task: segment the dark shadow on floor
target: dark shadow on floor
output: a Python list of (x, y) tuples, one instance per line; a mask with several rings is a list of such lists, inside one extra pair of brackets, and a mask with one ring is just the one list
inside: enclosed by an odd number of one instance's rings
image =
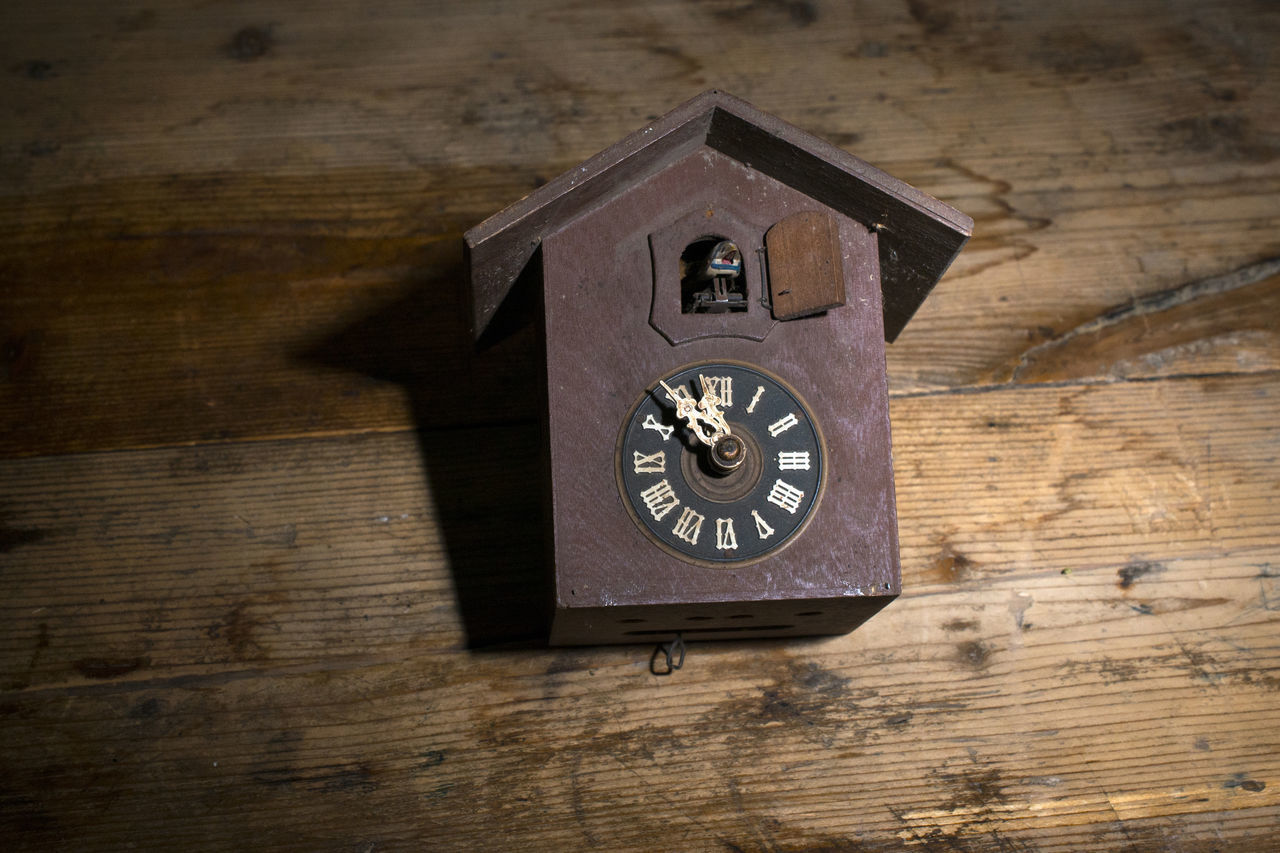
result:
[(303, 359), (403, 385), (410, 397), (429, 489), (444, 539), (456, 596), (469, 647), (476, 649), (545, 646), (549, 630), (550, 575), (547, 569), (542, 497), (547, 487), (538, 414), (541, 396), (537, 351), (533, 331), (516, 304), (503, 319), (504, 331), (478, 350), (467, 327), (465, 271), (460, 240), (455, 253), (406, 285), (404, 296), (331, 332), (299, 355)]

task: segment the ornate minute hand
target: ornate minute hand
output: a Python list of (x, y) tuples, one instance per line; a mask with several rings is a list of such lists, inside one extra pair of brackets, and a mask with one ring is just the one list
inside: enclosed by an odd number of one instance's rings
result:
[(660, 379), (660, 384), (676, 407), (676, 415), (685, 421), (699, 441), (708, 446), (713, 446), (716, 441), (729, 433), (729, 427), (722, 414), (718, 409), (719, 399), (713, 394), (708, 394), (706, 382), (702, 380), (704, 392), (703, 399), (695, 402), (685, 387), (673, 388)]
[(720, 397), (714, 392), (712, 384), (700, 373), (699, 378), (702, 389), (702, 396), (697, 405), (707, 421), (715, 425), (715, 433), (713, 440), (730, 434), (730, 428), (719, 408), (721, 401)]

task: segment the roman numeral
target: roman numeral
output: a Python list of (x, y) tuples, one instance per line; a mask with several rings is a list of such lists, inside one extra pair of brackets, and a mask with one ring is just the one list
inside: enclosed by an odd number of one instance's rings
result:
[(654, 418), (653, 414), (648, 414), (642, 425), (643, 429), (650, 429), (659, 432), (662, 436), (662, 440), (666, 441), (674, 431), (674, 427), (661, 424)]
[(674, 508), (680, 504), (679, 500), (669, 482), (665, 478), (639, 494), (655, 521), (660, 521)]
[(720, 404), (725, 407), (732, 407), (732, 377), (706, 377), (705, 380), (708, 390), (719, 398)]
[(778, 478), (766, 499), (792, 514), (796, 512), (805, 493)]
[(798, 421), (794, 413), (788, 413), (788, 414), (769, 426), (768, 431), (772, 437), (775, 437), (796, 425)]
[(769, 526), (756, 510), (752, 510), (751, 514), (755, 522), (758, 536), (762, 540), (766, 539), (775, 532), (773, 528)]
[(692, 545), (696, 545), (705, 516), (697, 512), (691, 507), (686, 507), (677, 521), (672, 531), (674, 535)]
[(734, 529), (733, 518), (716, 519), (716, 538), (717, 542), (716, 547), (721, 550), (736, 550), (738, 546)]
[(749, 413), (753, 413), (756, 405), (762, 396), (765, 390), (763, 386), (758, 386), (758, 387), (746, 410)]
[(665, 452), (661, 451), (647, 455), (637, 451), (633, 451), (633, 459), (634, 473), (638, 474), (665, 473)]
[(780, 470), (810, 470), (810, 456), (808, 451), (801, 451), (799, 452), (779, 452), (777, 457)]

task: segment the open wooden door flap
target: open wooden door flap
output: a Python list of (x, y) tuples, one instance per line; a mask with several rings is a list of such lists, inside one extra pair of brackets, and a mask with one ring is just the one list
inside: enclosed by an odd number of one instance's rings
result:
[(845, 287), (838, 222), (829, 214), (817, 211), (803, 211), (786, 217), (770, 228), (765, 237), (772, 313), (778, 321), (808, 316), (845, 304)]

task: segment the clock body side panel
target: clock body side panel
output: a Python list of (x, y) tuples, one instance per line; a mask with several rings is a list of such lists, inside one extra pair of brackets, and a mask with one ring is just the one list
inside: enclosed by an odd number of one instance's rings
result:
[[(734, 337), (704, 337), (674, 346), (648, 323), (655, 290), (649, 236), (694, 209), (705, 209), (709, 233), (717, 233), (717, 210), (732, 209), (735, 221), (757, 231), (743, 241), (758, 240), (773, 222), (801, 209), (828, 210), (811, 199), (716, 152), (699, 151), (544, 238), (542, 249), (549, 451), (552, 474), (550, 510), (556, 614), (552, 642), (635, 642), (637, 635), (598, 626), (585, 632), (568, 624), (593, 610), (622, 613), (620, 608), (666, 607), (681, 620), (705, 614), (685, 610), (706, 605), (754, 603), (764, 624), (792, 625), (789, 634), (835, 633), (848, 630), (900, 592), (900, 585), (876, 234), (839, 214), (848, 301), (827, 314), (776, 324), (763, 341)], [(654, 546), (627, 512), (616, 483), (614, 453), (619, 432), (639, 394), (672, 369), (695, 362), (720, 360), (753, 364), (789, 383), (809, 406), (824, 436), (829, 471), (825, 491), (806, 530), (776, 555), (746, 567), (712, 568), (690, 564)], [(803, 601), (827, 600), (826, 613), (849, 612), (828, 624), (794, 625), (780, 617), (806, 611)]]

